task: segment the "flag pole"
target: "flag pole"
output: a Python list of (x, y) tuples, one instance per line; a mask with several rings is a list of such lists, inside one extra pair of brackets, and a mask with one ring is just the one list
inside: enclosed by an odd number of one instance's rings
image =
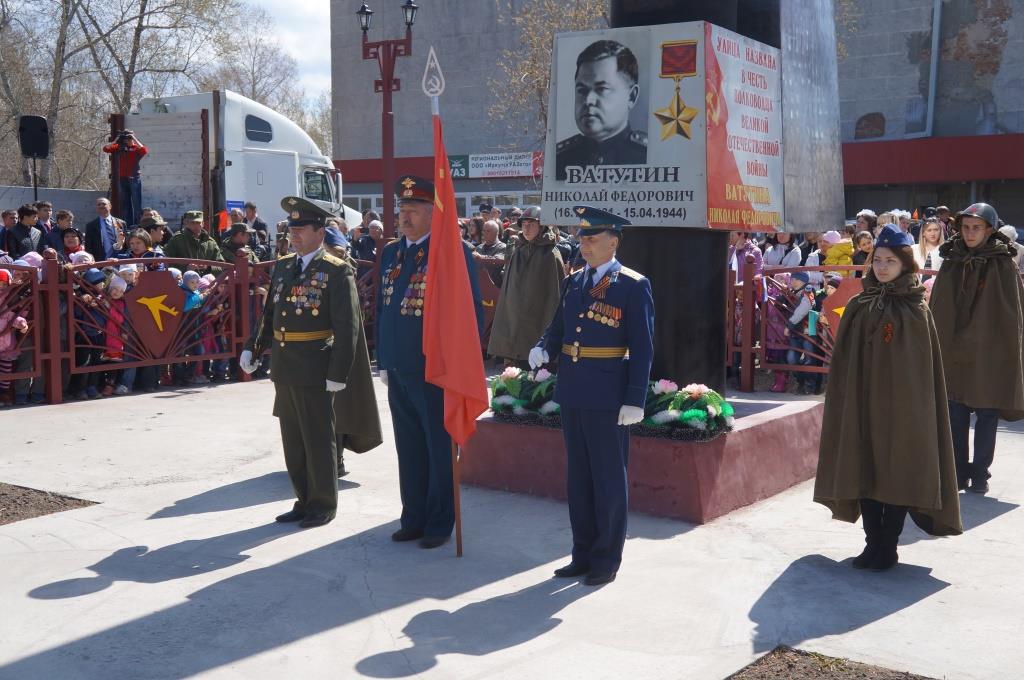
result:
[[(422, 88), (425, 94), (430, 98), (432, 115), (439, 117), (439, 97), (445, 89), (445, 83), (435, 51), (431, 45), (428, 55), (427, 62), (422, 81)], [(463, 557), (463, 551), (461, 509), (461, 495), (460, 448), (453, 439), (451, 445), (452, 474), (456, 543), (456, 551), (457, 557)]]

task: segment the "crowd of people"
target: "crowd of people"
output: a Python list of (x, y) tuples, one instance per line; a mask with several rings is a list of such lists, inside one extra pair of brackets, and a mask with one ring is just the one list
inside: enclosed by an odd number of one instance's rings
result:
[[(842, 266), (867, 266), (870, 262), (875, 242), (886, 225), (890, 225), (911, 242), (910, 251), (922, 277), (926, 299), (930, 299), (935, 277), (943, 262), (943, 246), (956, 234), (955, 217), (948, 207), (926, 208), (921, 216), (898, 208), (878, 214), (870, 209), (862, 210), (841, 228), (822, 232), (763, 234), (732, 231), (729, 252), (729, 268), (737, 285), (748, 275), (765, 278), (765, 305), (757, 310), (766, 326), (769, 347), (766, 351), (769, 362), (797, 366), (793, 371), (775, 370), (770, 391), (783, 393), (794, 388), (798, 394), (821, 394), (824, 390), (823, 372), (803, 371), (798, 367), (822, 367), (825, 354), (823, 337), (830, 318), (824, 312), (824, 303), (848, 277), (862, 278), (863, 271), (813, 271), (772, 274), (773, 270), (801, 267)], [(1000, 220), (995, 227), (1010, 243), (1024, 243), (1024, 232)], [(741, 307), (735, 307), (734, 342), (739, 342)], [(1013, 258), (1013, 264), (1023, 276), (1022, 247)], [(737, 356), (730, 368), (730, 374), (739, 374)], [(778, 345), (788, 345), (788, 349), (779, 349)]]

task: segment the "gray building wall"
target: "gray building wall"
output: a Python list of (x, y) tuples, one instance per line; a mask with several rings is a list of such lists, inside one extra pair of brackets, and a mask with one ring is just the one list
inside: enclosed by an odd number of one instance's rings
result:
[[(401, 90), (394, 93), (395, 157), (433, 155), (430, 103), (420, 87), (430, 45), (434, 47), (446, 81), (446, 90), (440, 100), (449, 155), (542, 149), (540, 141), (527, 134), (515, 134), (507, 125), (490, 121), (487, 108), (504, 94), (491, 88), (488, 81), (501, 77), (499, 62), (502, 51), (515, 48), (519, 40), (507, 19), (499, 17), (499, 6), (520, 10), (524, 0), (433, 0), (422, 2), (413, 30), (413, 55), (396, 60), (396, 76), (401, 79)], [(362, 0), (331, 0), (331, 15), (334, 159), (343, 160), (381, 158), (381, 117), (382, 95), (373, 92), (373, 81), (380, 76), (376, 61), (362, 60), (362, 36), (355, 13)], [(375, 15), (367, 38), (372, 41), (404, 37), (405, 29), (399, 2), (378, 0), (370, 3)]]
[[(62, 209), (70, 210), (75, 216), (75, 223), (82, 226), (96, 216), (95, 203), (97, 198), (106, 196), (106, 192), (99, 191), (41, 188), (38, 191), (39, 200), (48, 200), (54, 205), (54, 211)], [(0, 209), (16, 209), (24, 204), (34, 202), (32, 187), (22, 187), (0, 186)]]
[[(860, 139), (896, 139), (924, 131), (931, 63), (933, 0), (857, 0), (853, 29), (838, 31), (849, 55), (839, 63), (842, 141)], [(935, 136), (966, 136), (1024, 132), (1024, 0), (943, 0), (934, 129)], [(864, 134), (870, 129), (881, 133), (881, 128), (861, 118), (875, 113), (884, 117), (884, 134)], [(859, 137), (856, 125), (863, 120)]]

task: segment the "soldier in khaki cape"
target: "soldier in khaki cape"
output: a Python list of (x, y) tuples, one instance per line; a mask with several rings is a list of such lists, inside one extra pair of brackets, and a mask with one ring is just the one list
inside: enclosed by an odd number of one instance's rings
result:
[(289, 213), (288, 234), (296, 252), (278, 259), (264, 312), (238, 363), (248, 374), (256, 370), (265, 347), (271, 347), (272, 377), (276, 390), (274, 413), (279, 419), (286, 465), (297, 499), (292, 510), (275, 518), (280, 522), (299, 522), (303, 528), (325, 525), (335, 517), (337, 504), (337, 456), (332, 394), (344, 389), (351, 377), (361, 328), (359, 302), (352, 266), (324, 251), (325, 219), (331, 215), (306, 199), (290, 197), (283, 199), (282, 208)]

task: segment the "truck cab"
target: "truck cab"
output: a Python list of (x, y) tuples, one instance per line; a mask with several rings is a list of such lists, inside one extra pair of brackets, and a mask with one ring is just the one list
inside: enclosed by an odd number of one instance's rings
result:
[(229, 90), (141, 100), (138, 113), (125, 116), (124, 128), (132, 129), (150, 151), (143, 163), (143, 204), (156, 208), (172, 226), (176, 227), (185, 210), (202, 208), (209, 216), (253, 202), (268, 225), (270, 239), (275, 238), (276, 222), (287, 217), (280, 207), (281, 198), (292, 195), (305, 197), (354, 226), (362, 219), (359, 213), (343, 205), (341, 173), (299, 125), (278, 112)]

